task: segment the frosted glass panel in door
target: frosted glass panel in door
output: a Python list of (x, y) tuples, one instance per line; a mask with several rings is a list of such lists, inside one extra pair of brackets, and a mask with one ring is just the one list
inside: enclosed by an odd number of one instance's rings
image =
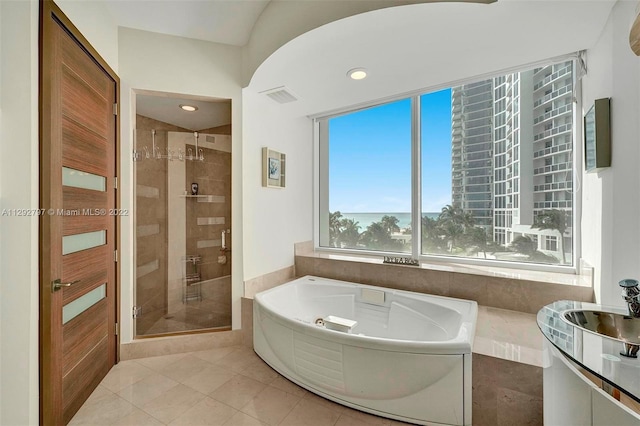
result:
[(68, 186), (105, 192), (106, 188), (106, 178), (102, 176), (97, 175), (69, 168), (63, 167), (62, 181), (64, 186)]
[(69, 303), (63, 307), (63, 324), (65, 324), (91, 307), (101, 300), (106, 296), (106, 283), (105, 283), (91, 291)]
[(72, 235), (64, 236), (62, 241), (63, 247), (63, 255), (72, 253), (100, 246), (106, 244), (106, 231), (104, 230)]

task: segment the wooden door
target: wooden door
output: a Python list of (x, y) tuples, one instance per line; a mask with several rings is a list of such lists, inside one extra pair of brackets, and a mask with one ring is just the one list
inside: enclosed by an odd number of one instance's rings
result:
[(116, 311), (117, 307), (116, 264), (117, 211), (116, 190), (117, 110), (118, 78), (52, 1), (45, 0), (41, 4), (40, 49), (40, 206), (43, 210), (40, 227), (40, 422), (47, 425), (67, 424), (117, 360)]

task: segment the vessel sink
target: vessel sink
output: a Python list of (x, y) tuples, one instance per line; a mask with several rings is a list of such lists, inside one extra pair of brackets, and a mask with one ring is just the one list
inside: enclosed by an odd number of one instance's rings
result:
[(640, 345), (640, 318), (636, 318), (622, 314), (602, 311), (590, 310), (570, 310), (563, 313), (565, 321), (582, 329), (589, 332), (620, 341), (624, 344), (624, 350), (619, 353), (624, 356), (636, 358)]

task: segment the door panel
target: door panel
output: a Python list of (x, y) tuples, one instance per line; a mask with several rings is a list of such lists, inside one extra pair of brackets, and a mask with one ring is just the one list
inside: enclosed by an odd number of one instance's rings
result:
[(103, 151), (106, 147), (107, 141), (103, 138), (84, 127), (78, 124), (69, 118), (63, 116), (63, 138), (71, 143), (64, 145), (62, 154), (64, 163), (70, 168), (77, 170), (83, 170), (89, 173), (100, 175), (105, 173), (107, 166), (107, 158), (98, 156), (98, 152)]
[[(117, 360), (115, 328), (117, 299), (115, 251), (116, 247), (116, 217), (108, 213), (117, 206), (115, 189), (113, 184), (116, 171), (117, 123), (113, 105), (117, 102), (118, 78), (51, 1), (46, 0), (41, 3), (41, 160), (41, 208), (51, 212), (41, 217), (40, 272), (41, 276), (40, 301), (41, 424), (63, 424), (69, 421)], [(59, 288), (53, 288), (54, 279), (63, 285)]]

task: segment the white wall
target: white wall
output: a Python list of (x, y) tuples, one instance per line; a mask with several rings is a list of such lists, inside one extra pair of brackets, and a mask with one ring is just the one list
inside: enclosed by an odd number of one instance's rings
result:
[[(0, 1), (0, 209), (35, 209), (39, 206), (38, 189), (38, 30), (39, 2), (35, 0), (23, 1)], [(13, 425), (38, 424), (38, 407), (38, 218), (0, 216), (0, 348), (0, 424)], [(117, 68), (117, 40), (113, 23), (99, 10), (91, 7), (92, 12), (78, 2), (63, 0), (63, 11), (68, 12), (75, 25), (83, 31), (85, 36), (113, 68)]]
[[(0, 209), (30, 209), (38, 207), (38, 86), (37, 82), (38, 62), (37, 50), (38, 40), (38, 1), (1, 1), (0, 7)], [(0, 345), (2, 349), (0, 363), (0, 425), (38, 424), (38, 218), (0, 216)]]
[[(256, 93), (248, 89), (243, 89), (243, 125), (244, 145), (243, 150), (244, 202), (244, 246), (245, 280), (294, 265), (294, 243), (311, 240), (313, 236), (312, 227), (312, 121), (305, 117), (295, 117), (284, 113), (281, 105), (262, 95)], [(284, 189), (262, 187), (262, 148), (265, 146), (286, 154), (286, 185)]]
[[(238, 242), (242, 241), (242, 194), (243, 190), (242, 157), (242, 137), (241, 48), (232, 46), (124, 28), (119, 28), (119, 73), (121, 80), (121, 185), (122, 208), (133, 211), (134, 205), (133, 191), (134, 177), (132, 154), (132, 134), (135, 122), (134, 89), (206, 97), (228, 98), (232, 100), (232, 212), (232, 240)], [(121, 344), (133, 340), (133, 323), (129, 314), (134, 303), (133, 273), (134, 269), (134, 216), (122, 217), (121, 296)], [(240, 300), (243, 290), (243, 266), (242, 246), (234, 248), (232, 271), (232, 328), (240, 328)]]
[(116, 73), (118, 72), (118, 28), (104, 2), (94, 1), (62, 0), (56, 0), (56, 3), (64, 13)]
[(640, 114), (640, 59), (630, 49), (628, 40), (629, 30), (635, 16), (636, 2), (619, 1), (614, 7), (604, 30), (596, 45), (587, 52), (588, 75), (583, 78), (583, 113), (590, 108), (596, 98), (611, 97), (612, 166), (596, 173), (582, 173), (582, 252), (584, 259), (595, 267), (595, 290), (597, 301), (604, 304), (624, 306), (617, 282), (624, 278), (640, 278), (640, 166), (640, 131), (638, 118)]

